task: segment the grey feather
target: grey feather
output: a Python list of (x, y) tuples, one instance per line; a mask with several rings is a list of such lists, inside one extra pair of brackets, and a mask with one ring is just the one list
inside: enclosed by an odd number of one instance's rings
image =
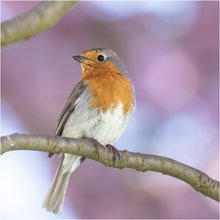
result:
[[(68, 166), (73, 168), (75, 170), (82, 161), (82, 158), (77, 156), (71, 155), (62, 155), (62, 159), (58, 168), (55, 175), (50, 188), (45, 198), (43, 203), (43, 207), (52, 212), (56, 214), (61, 210), (64, 202), (64, 199), (68, 184), (70, 176), (70, 175), (73, 170), (70, 170), (66, 169), (65, 159), (66, 160), (68, 160)], [(77, 101), (83, 93), (87, 87), (85, 83), (86, 82), (80, 81), (71, 93), (66, 103), (65, 107), (60, 116), (58, 120), (58, 123), (55, 134), (61, 137), (66, 123), (68, 119), (71, 114), (75, 109), (77, 105)], [(49, 153), (49, 157), (53, 156)]]
[(73, 90), (69, 96), (66, 103), (65, 107), (62, 112), (58, 120), (58, 122), (56, 130), (56, 135), (61, 136), (62, 134), (63, 129), (67, 120), (70, 115), (74, 110), (76, 106), (76, 102), (82, 93), (83, 93), (87, 86), (84, 81), (80, 81)]

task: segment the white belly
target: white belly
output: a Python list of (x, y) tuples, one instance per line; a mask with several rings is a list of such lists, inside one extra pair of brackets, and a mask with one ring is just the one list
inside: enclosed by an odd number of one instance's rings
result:
[(104, 145), (113, 143), (119, 138), (126, 127), (128, 121), (130, 117), (130, 114), (124, 116), (122, 104), (121, 103), (115, 108), (113, 108), (105, 112), (101, 112), (97, 113), (97, 111), (93, 109), (89, 108), (85, 109), (85, 107), (80, 109), (80, 105), (78, 105), (74, 111), (74, 113), (70, 115), (68, 119), (64, 128), (62, 136), (79, 138), (82, 137), (90, 137), (95, 139)]
[[(87, 88), (77, 101), (76, 104), (77, 104), (74, 110), (70, 115), (63, 129), (62, 136), (67, 137), (79, 138), (86, 137), (93, 138), (102, 144), (105, 145), (114, 143), (121, 135), (125, 129), (131, 114), (129, 112), (126, 116), (123, 112), (123, 107), (121, 102), (114, 108), (112, 108), (105, 112), (97, 112), (97, 110), (91, 108), (90, 103), (91, 98), (90, 97)], [(68, 154), (65, 154), (65, 158), (63, 162), (63, 166), (64, 172), (72, 172), (77, 168), (80, 163), (80, 159), (81, 157)]]

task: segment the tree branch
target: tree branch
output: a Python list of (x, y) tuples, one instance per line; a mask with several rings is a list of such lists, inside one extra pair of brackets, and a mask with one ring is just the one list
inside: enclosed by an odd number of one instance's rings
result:
[(9, 151), (20, 150), (25, 150), (44, 151), (57, 154), (64, 153), (68, 153), (89, 158), (100, 162), (106, 166), (122, 169), (123, 168), (129, 168), (144, 172), (147, 171), (154, 171), (175, 177), (191, 185), (194, 189), (207, 196), (219, 202), (219, 182), (211, 178), (204, 173), (196, 169), (171, 159), (165, 157), (131, 152), (125, 150), (117, 152), (119, 156), (115, 157), (115, 150), (102, 145), (95, 140), (90, 138), (80, 139), (59, 137), (57, 136), (44, 136), (20, 134), (13, 134), (11, 135), (1, 137), (1, 154)]
[(52, 26), (53, 26), (65, 15), (70, 8), (74, 6), (77, 1), (43, 1), (33, 9), (24, 14), (25, 15), (18, 16), (10, 20), (5, 21), (1, 23), (1, 46), (3, 46), (27, 39), (32, 37)]

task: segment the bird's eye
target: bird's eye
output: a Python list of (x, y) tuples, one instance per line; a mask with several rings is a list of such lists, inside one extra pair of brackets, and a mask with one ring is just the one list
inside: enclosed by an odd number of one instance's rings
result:
[(104, 55), (100, 54), (99, 56), (98, 54), (97, 60), (101, 62), (106, 60), (106, 57)]

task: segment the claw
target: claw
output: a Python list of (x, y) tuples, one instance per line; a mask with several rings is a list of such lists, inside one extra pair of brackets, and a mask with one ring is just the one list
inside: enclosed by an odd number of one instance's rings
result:
[(96, 139), (92, 138), (86, 138), (89, 140), (92, 142), (93, 142), (93, 146), (95, 147), (96, 151), (97, 158), (99, 161), (99, 156), (100, 158), (99, 153), (99, 147), (97, 142)]
[(48, 156), (50, 158), (54, 158), (52, 157), (56, 154), (52, 153), (49, 153)]
[(120, 159), (120, 155), (117, 149), (113, 146), (109, 144), (107, 144), (106, 147), (112, 151), (113, 155), (113, 167), (115, 165), (117, 158)]

